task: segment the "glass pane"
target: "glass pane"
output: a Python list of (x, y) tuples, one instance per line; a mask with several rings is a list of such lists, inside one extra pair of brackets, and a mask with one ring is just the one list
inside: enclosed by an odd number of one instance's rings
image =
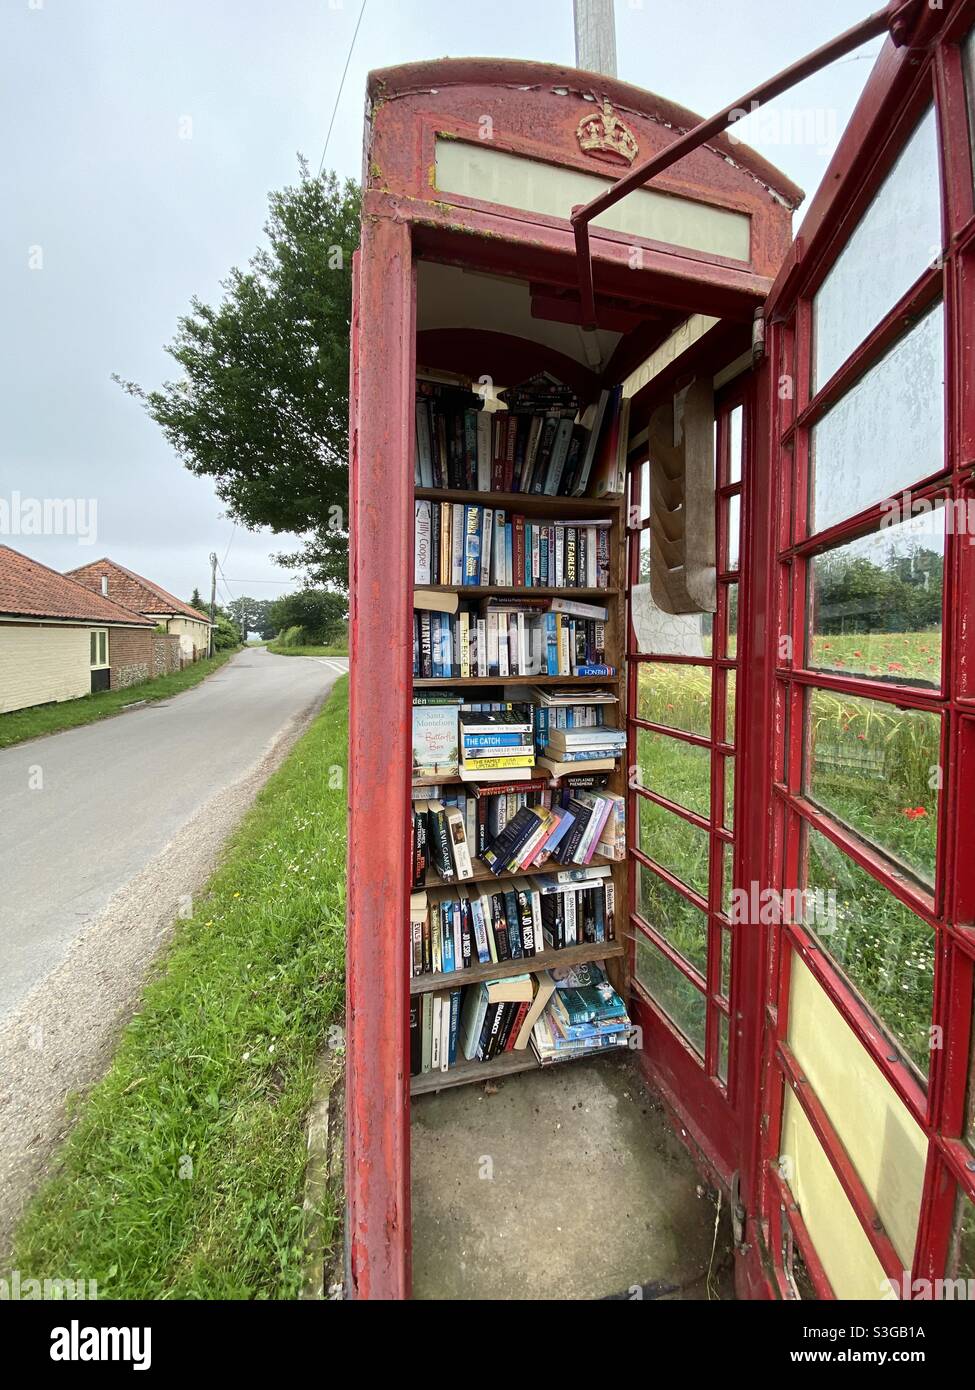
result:
[(975, 1279), (975, 1207), (965, 1194), (960, 1192), (959, 1195), (954, 1237), (952, 1244), (949, 1266), (949, 1277), (954, 1278)]
[(936, 121), (933, 107), (927, 110), (815, 296), (813, 305), (815, 349), (814, 388), (822, 386), (939, 255), (942, 245), (940, 184)]
[(894, 857), (931, 885), (934, 881), (938, 812), (938, 792), (940, 752), (940, 717), (932, 713), (900, 709), (881, 702), (815, 690), (810, 693), (808, 709), (808, 758), (806, 786), (811, 798), (878, 847)]
[(97, 633), (93, 631), (90, 634), (90, 665), (94, 667), (97, 663)]
[(641, 465), (640, 472), (640, 521), (647, 521), (650, 516), (650, 464), (648, 459)]
[(649, 583), (651, 575), (650, 568), (650, 530), (646, 528), (639, 532), (639, 560), (638, 583)]
[(672, 873), (688, 886), (707, 900), (708, 892), (709, 837), (707, 832), (642, 796), (638, 796), (639, 816), (638, 832), (639, 836), (638, 848), (662, 867)]
[(734, 757), (729, 756), (724, 759), (724, 812), (723, 823), (725, 828), (731, 831), (734, 827), (735, 795), (735, 761)]
[(719, 1078), (726, 1086), (728, 1078), (728, 1062), (729, 1030), (728, 1019), (724, 1014), (718, 1013), (718, 1039), (717, 1072)]
[(639, 664), (637, 683), (637, 717), (651, 723), (663, 725), (704, 737), (711, 737), (711, 668), (704, 666), (652, 662)]
[(727, 584), (727, 638), (725, 655), (730, 659), (736, 658), (737, 654), (738, 626), (738, 583)]
[(810, 449), (813, 472), (813, 516), (809, 530), (820, 531), (906, 489), (910, 484), (944, 469), (944, 378), (943, 311), (940, 302), (898, 342), (839, 400), (810, 432)]
[(676, 738), (640, 729), (637, 733), (637, 750), (640, 785), (657, 794), (705, 817), (710, 816), (710, 771), (711, 757), (709, 749), (690, 744)]
[(945, 509), (940, 503), (932, 512), (916, 515), (814, 557), (810, 566), (811, 630), (807, 659), (811, 668), (864, 676), (877, 680), (940, 687), (941, 677), (941, 638), (945, 537)]
[(708, 921), (703, 912), (651, 869), (637, 864), (636, 910), (650, 928), (669, 941), (672, 947), (703, 975), (707, 975), (708, 963)]
[(703, 1058), (705, 1043), (705, 997), (641, 932), (636, 933), (636, 977), (662, 1010)]
[(742, 436), (743, 410), (741, 406), (737, 406), (732, 411), (729, 418), (729, 483), (740, 482), (742, 474)]
[(740, 549), (740, 494), (735, 494), (727, 499), (728, 529), (728, 547), (726, 568), (731, 571), (739, 569)]
[(99, 635), (99, 660), (101, 665), (107, 664), (107, 633), (102, 631)]
[(736, 690), (736, 672), (727, 670), (726, 678), (725, 742), (733, 746), (735, 742)]
[(925, 1076), (928, 1070), (929, 1032), (932, 1016), (934, 959), (934, 933), (926, 924), (826, 838), (810, 828), (807, 832), (807, 889), (817, 896), (806, 905), (806, 920), (832, 958), (837, 962), (881, 1023)]

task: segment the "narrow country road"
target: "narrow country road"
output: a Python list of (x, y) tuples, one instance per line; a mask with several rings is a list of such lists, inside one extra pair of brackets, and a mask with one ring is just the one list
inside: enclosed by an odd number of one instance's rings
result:
[(347, 659), (281, 657), (256, 648), (245, 650), (196, 688), (160, 703), (0, 752), (0, 1257), (7, 1252), (19, 1217), (71, 1125), (66, 1099), (97, 1081), (111, 1061), (120, 1032), (137, 1008), (143, 985), (178, 916), (189, 910), (220, 859), (221, 850), (269, 776), (283, 761), (336, 680), (349, 668)]
[[(249, 648), (190, 692), (100, 722), (0, 751), (0, 1020), (57, 965), (80, 932), (208, 800), (241, 777), (260, 757), (286, 724), (318, 700), (348, 665), (347, 658), (324, 661), (271, 655), (264, 648)], [(181, 897), (193, 887), (173, 884), (172, 904), (175, 916)]]

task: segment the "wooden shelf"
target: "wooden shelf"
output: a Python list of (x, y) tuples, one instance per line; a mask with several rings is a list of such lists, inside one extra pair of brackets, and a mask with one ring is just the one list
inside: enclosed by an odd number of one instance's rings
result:
[[(559, 863), (551, 863), (496, 875), (479, 859), (473, 859), (472, 864), (474, 871), (472, 877), (464, 880), (455, 879), (444, 881), (432, 869), (428, 871), (428, 880), (424, 887), (415, 891), (434, 891), (450, 890), (476, 883), (489, 882), (500, 882), (514, 878), (555, 873), (566, 870), (570, 866)], [(611, 861), (598, 854), (594, 854), (588, 865), (574, 865), (582, 874), (588, 869), (613, 865), (625, 861)], [(570, 889), (573, 883), (569, 882), (565, 886)]]
[(423, 975), (410, 979), (410, 995), (418, 995), (459, 988), (482, 981), (498, 979), (545, 970), (622, 957), (625, 953), (624, 942), (615, 940), (602, 943), (586, 943), (557, 950), (546, 950), (531, 957), (476, 965), (466, 970)]
[(453, 594), (471, 598), (504, 596), (529, 599), (562, 598), (593, 602), (618, 596), (619, 591), (615, 588), (588, 588), (540, 586), (454, 585), (415, 583), (414, 589)]
[(428, 1094), (457, 1086), (498, 1079), (524, 1072), (538, 1070), (550, 1070), (555, 1067), (602, 1057), (616, 1056), (625, 1049), (621, 1047), (606, 1047), (575, 1055), (542, 1067), (529, 1044), (525, 1050), (508, 1052), (488, 1062), (463, 1062), (446, 1071), (428, 1072), (411, 1078), (410, 1091), (412, 1097)]
[(624, 504), (623, 496), (611, 496), (598, 499), (509, 492), (462, 490), (415, 487), (415, 498), (425, 500), (487, 506), (494, 510), (503, 510), (529, 516), (565, 518), (568, 522), (577, 519), (600, 518), (616, 518)]
[(570, 687), (581, 687), (616, 684), (620, 681), (620, 676), (557, 676), (521, 675), (523, 676), (450, 678), (443, 677), (431, 678), (413, 677), (413, 688), (490, 686), (495, 685), (552, 686), (566, 685)]
[(489, 1062), (463, 1062), (445, 1071), (432, 1071), (411, 1077), (410, 1093), (413, 1097), (465, 1084), (512, 1075), (524, 1071), (538, 1069), (540, 1065), (530, 1045), (523, 1050), (507, 1052)]

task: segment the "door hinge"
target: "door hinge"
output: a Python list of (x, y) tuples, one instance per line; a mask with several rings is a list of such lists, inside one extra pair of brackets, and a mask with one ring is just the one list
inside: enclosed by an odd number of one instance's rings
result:
[(763, 309), (756, 309), (753, 321), (751, 350), (753, 365), (757, 365), (765, 356), (765, 337), (766, 323)]

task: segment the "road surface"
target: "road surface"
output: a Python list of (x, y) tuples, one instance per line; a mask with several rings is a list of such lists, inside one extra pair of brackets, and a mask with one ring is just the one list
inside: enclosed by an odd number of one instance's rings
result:
[[(259, 761), (282, 730), (317, 702), (348, 665), (347, 658), (325, 660), (276, 656), (261, 648), (248, 648), (192, 691), (89, 725), (0, 751), (0, 1021), (63, 960), (73, 941), (100, 916), (114, 894), (136, 876), (210, 799), (243, 777)], [(174, 916), (181, 896), (173, 884)]]

